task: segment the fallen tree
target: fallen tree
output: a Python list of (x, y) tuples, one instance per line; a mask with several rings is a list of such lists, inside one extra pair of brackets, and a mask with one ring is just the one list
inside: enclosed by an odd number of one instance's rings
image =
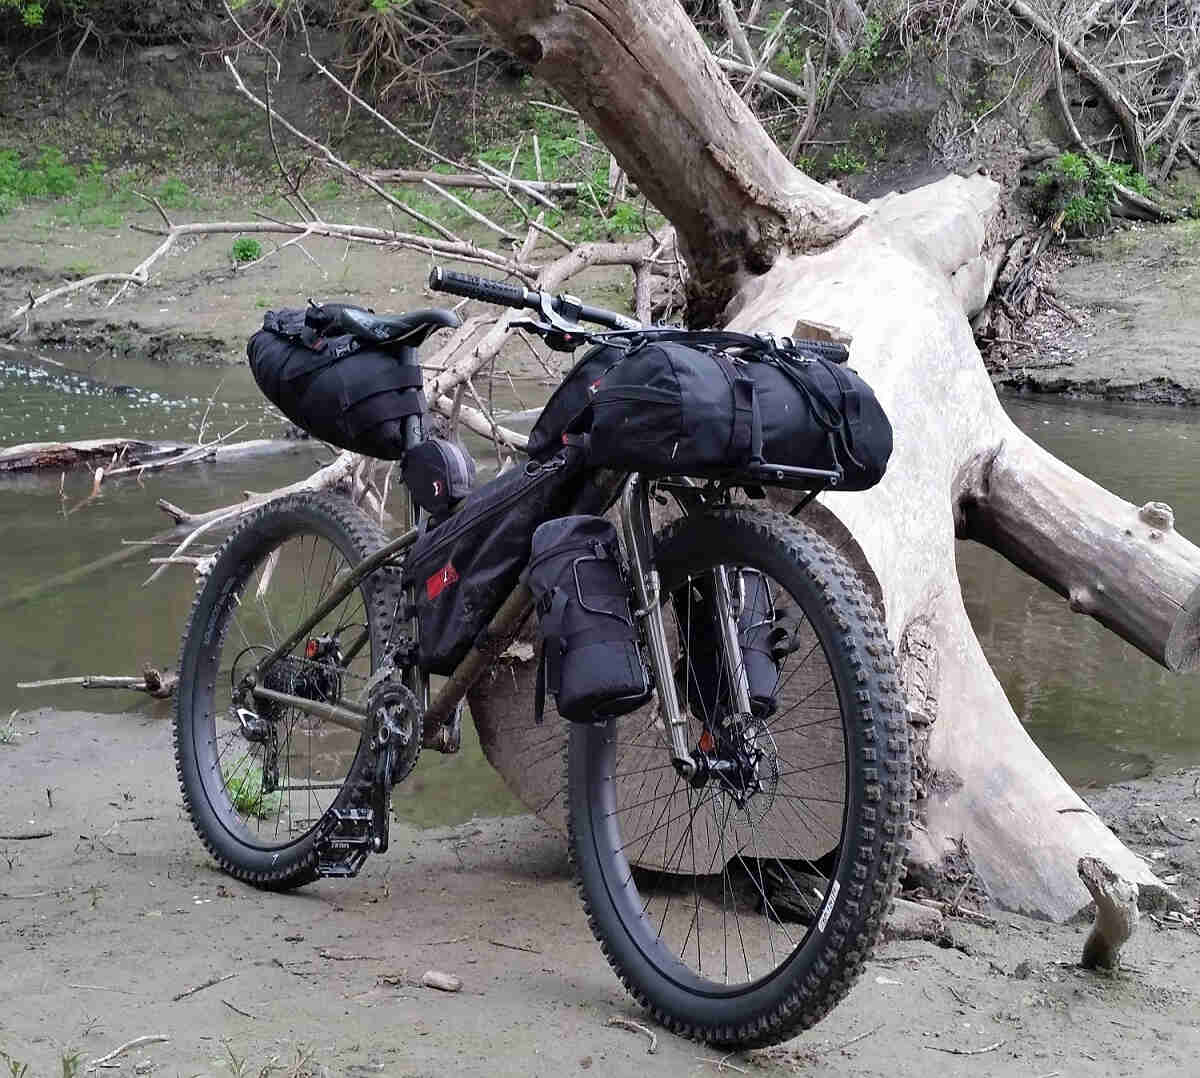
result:
[[(1166, 513), (1151, 504), (1139, 511), (1073, 472), (1025, 438), (1006, 418), (984, 371), (967, 323), (990, 293), (1005, 252), (988, 243), (1001, 192), (985, 175), (953, 176), (929, 187), (863, 205), (794, 170), (732, 87), (680, 8), (667, 0), (556, 5), (479, 0), (473, 5), (518, 57), (563, 92), (633, 181), (671, 221), (685, 265), (678, 266), (666, 233), (621, 244), (580, 244), (550, 262), (533, 257), (546, 228), (533, 215), (546, 192), (511, 183), (512, 200), (528, 199), (520, 225), (493, 223), (503, 237), (525, 229), (525, 239), (502, 255), (459, 239), (335, 226), (317, 220), (301, 194), (299, 178), (279, 165), (298, 213), (295, 222), (214, 222), (213, 232), (244, 226), (298, 236), (334, 228), (361, 242), (402, 245), (482, 264), (552, 290), (591, 264), (626, 265), (633, 272), (637, 313), (649, 317), (651, 279), (682, 278), (692, 322), (802, 336), (814, 330), (853, 342), (852, 361), (876, 388), (896, 426), (896, 448), (888, 478), (869, 494), (827, 494), (804, 517), (853, 560), (882, 606), (898, 654), (918, 763), (915, 778), (921, 813), (912, 854), (926, 881), (966, 851), (980, 883), (1004, 906), (1064, 919), (1089, 900), (1075, 868), (1081, 856), (1098, 857), (1150, 895), (1158, 886), (1153, 876), (1082, 803), (1026, 736), (984, 658), (963, 607), (954, 561), (955, 537), (985, 542), (1172, 670), (1187, 671), (1197, 663), (1200, 551), (1173, 531)], [(532, 721), (532, 665), (518, 655), (471, 699), (485, 751), (527, 805), (550, 820), (561, 820), (561, 724), (538, 729)], [(431, 357), (426, 393), (442, 413), (518, 450), (524, 439), (496, 423), (471, 382), (496, 356), (512, 316), (470, 321)], [(344, 454), (292, 490), (338, 486), (370, 511), (384, 511), (387, 467)], [(183, 538), (164, 562), (195, 564), (188, 550), (198, 538), (226, 526), (267, 495), (254, 494), (238, 504), (195, 514), (166, 504)], [(160, 250), (190, 227), (173, 225), (163, 212)], [(243, 90), (272, 126), (278, 117), (271, 103)], [(313, 152), (336, 168), (326, 147), (307, 139)], [(151, 266), (131, 276), (148, 282)]]
[[(912, 859), (930, 877), (946, 859), (967, 851), (979, 880), (1001, 906), (1059, 920), (1069, 917), (1090, 900), (1075, 869), (1081, 856), (1096, 856), (1148, 893), (1162, 889), (1146, 865), (1126, 849), (1057, 773), (1025, 733), (990, 668), (966, 616), (955, 566), (956, 537), (986, 543), (1173, 671), (1194, 669), (1200, 640), (1200, 550), (1172, 530), (1160, 510), (1131, 506), (1062, 464), (1019, 432), (1002, 410), (974, 344), (968, 320), (988, 295), (999, 259), (986, 243), (999, 203), (1000, 187), (985, 176), (954, 177), (864, 206), (825, 188), (792, 169), (732, 88), (680, 8), (667, 0), (612, 0), (602, 5), (473, 0), (472, 7), (530, 67), (564, 94), (676, 228), (689, 271), (689, 310), (693, 322), (801, 336), (812, 323), (834, 328), (853, 340), (852, 363), (873, 384), (894, 422), (896, 447), (886, 480), (869, 494), (825, 494), (803, 516), (850, 556), (874, 587), (898, 654), (917, 753), (921, 819), (912, 843)], [(515, 663), (471, 699), (485, 748), (527, 805), (551, 819), (561, 819), (560, 731), (520, 722), (532, 709), (532, 664)]]

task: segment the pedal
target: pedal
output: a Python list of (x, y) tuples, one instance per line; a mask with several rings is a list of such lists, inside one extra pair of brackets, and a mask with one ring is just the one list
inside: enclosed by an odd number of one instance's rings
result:
[(356, 875), (374, 847), (372, 832), (372, 811), (368, 808), (351, 808), (342, 810), (333, 809), (335, 821), (333, 831), (319, 841), (318, 875), (322, 877), (351, 878)]

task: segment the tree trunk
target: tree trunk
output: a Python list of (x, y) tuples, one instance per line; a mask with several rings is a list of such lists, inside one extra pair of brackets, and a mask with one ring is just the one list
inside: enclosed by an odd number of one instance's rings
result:
[(550, 2), (546, 0), (468, 0), (468, 5), (503, 37), (510, 50), (561, 92), (602, 139), (640, 191), (673, 223), (694, 276), (692, 303), (698, 318), (712, 323), (745, 280), (767, 269), (782, 250), (828, 246), (852, 229), (864, 214), (864, 207), (796, 171), (759, 124), (745, 101), (734, 91), (681, 7), (673, 0)]
[[(983, 243), (998, 206), (1000, 188), (985, 176), (951, 177), (928, 187), (863, 206), (824, 191), (788, 167), (722, 78), (679, 8), (662, 0), (560, 3), (480, 0), (472, 5), (592, 122), (636, 183), (681, 230), (701, 314), (719, 297), (729, 301), (714, 319), (733, 328), (803, 336), (808, 323), (831, 327), (853, 341), (851, 361), (875, 389), (894, 423), (895, 448), (885, 481), (868, 493), (826, 493), (804, 516), (851, 557), (879, 598), (900, 663), (913, 730), (922, 800), (912, 857), (927, 868), (966, 846), (980, 880), (1001, 906), (1062, 921), (1090, 901), (1075, 869), (1081, 856), (1099, 857), (1125, 878), (1151, 890), (1158, 885), (1149, 870), (1093, 815), (1026, 735), (985, 658), (966, 616), (955, 566), (955, 535), (983, 541), (1169, 668), (1186, 671), (1196, 664), (1200, 550), (1173, 532), (1160, 508), (1136, 510), (1034, 446), (1006, 417), (984, 369), (966, 317), (977, 289), (962, 286), (994, 264)], [(532, 663), (515, 664), (471, 697), (485, 750), (526, 804), (548, 819), (561, 821), (561, 729), (531, 723)]]

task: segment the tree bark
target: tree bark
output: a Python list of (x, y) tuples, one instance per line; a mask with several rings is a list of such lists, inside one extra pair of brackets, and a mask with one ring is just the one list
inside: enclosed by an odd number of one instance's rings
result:
[[(803, 516), (846, 554), (879, 600), (901, 667), (924, 798), (911, 856), (930, 870), (952, 851), (968, 851), (978, 878), (1000, 905), (1061, 921), (1090, 901), (1075, 869), (1080, 856), (1098, 857), (1144, 891), (1162, 890), (1152, 874), (1087, 808), (1027, 736), (990, 669), (967, 618), (956, 570), (954, 544), (959, 533), (990, 544), (1023, 569), (1074, 598), (1073, 608), (1096, 617), (1172, 670), (1195, 665), (1200, 551), (1166, 527), (1161, 509), (1136, 510), (1035, 447), (1007, 419), (982, 364), (967, 318), (975, 290), (963, 278), (988, 271), (995, 258), (983, 245), (999, 204), (999, 187), (985, 176), (959, 177), (852, 209), (820, 192), (804, 206), (812, 187), (781, 166), (767, 138), (721, 81), (675, 5), (600, 2), (552, 4), (528, 1), (473, 5), (511, 42), (594, 123), (637, 183), (679, 227), (699, 294), (729, 299), (716, 321), (737, 329), (801, 336), (815, 323), (852, 342), (851, 361), (877, 392), (894, 424), (895, 447), (886, 479), (869, 493), (825, 493)], [(512, 664), (470, 697), (484, 749), (527, 805), (551, 821), (561, 822), (561, 730), (531, 722), (532, 662)], [(717, 158), (742, 161), (755, 182), (738, 186)], [(701, 243), (706, 223), (718, 241), (718, 255)]]
[(501, 35), (510, 50), (562, 93), (614, 154), (622, 168), (676, 228), (683, 252), (693, 270), (692, 311), (697, 320), (712, 322), (744, 281), (768, 268), (782, 251), (820, 249), (845, 236), (865, 215), (862, 206), (796, 171), (756, 120), (748, 105), (732, 88), (681, 7), (672, 0), (570, 0), (558, 4), (544, 0), (469, 0), (468, 6)]

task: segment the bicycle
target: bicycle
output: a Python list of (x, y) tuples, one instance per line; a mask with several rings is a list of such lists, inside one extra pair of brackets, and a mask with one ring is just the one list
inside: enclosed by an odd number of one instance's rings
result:
[[(869, 955), (901, 876), (910, 807), (907, 728), (890, 644), (880, 617), (853, 570), (827, 542), (793, 516), (737, 499), (766, 485), (803, 492), (801, 504), (838, 481), (839, 470), (756, 465), (723, 477), (627, 474), (586, 467), (550, 517), (618, 510), (632, 616), (655, 691), (644, 704), (621, 716), (570, 724), (565, 763), (570, 854), (590, 925), (615, 973), (663, 1026), (704, 1041), (741, 1048), (776, 1043), (817, 1022), (846, 994)], [(464, 695), (514, 637), (534, 605), (524, 582), (487, 613), (486, 625), (435, 692), (420, 661), (415, 589), (436, 586), (404, 572), (423, 522), (392, 538), (348, 500), (325, 492), (279, 497), (248, 514), (225, 540), (194, 601), (179, 667), (174, 743), (184, 802), (203, 844), (226, 872), (257, 887), (286, 891), (322, 877), (353, 877), (370, 854), (387, 850), (390, 790), (411, 772), (422, 749), (457, 750)], [(648, 333), (627, 317), (562, 297), (435, 269), (432, 287), (537, 312), (527, 327), (563, 350)], [(376, 341), (403, 340), (409, 349), (455, 317), (444, 310), (383, 318), (345, 307), (338, 325), (367, 326)], [(669, 499), (677, 517), (654, 535), (649, 506)], [(406, 437), (421, 440), (423, 416), (406, 419)]]

